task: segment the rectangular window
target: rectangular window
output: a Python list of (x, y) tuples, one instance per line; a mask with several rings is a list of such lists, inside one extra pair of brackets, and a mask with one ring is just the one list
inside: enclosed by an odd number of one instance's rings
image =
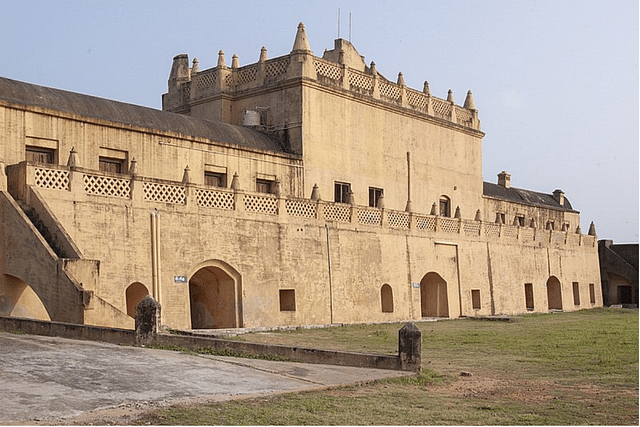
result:
[(445, 217), (450, 217), (451, 215), (450, 203), (450, 199), (447, 197), (441, 197), (439, 200), (439, 215)]
[(480, 290), (471, 290), (472, 296), (472, 300), (473, 310), (477, 310), (481, 309)]
[(101, 172), (112, 173), (116, 173), (120, 174), (125, 173), (126, 170), (125, 161), (121, 159), (105, 157), (99, 157), (99, 169)]
[(53, 149), (33, 146), (26, 146), (25, 153), (25, 157), (26, 161), (31, 163), (54, 164), (55, 162), (55, 151), (57, 151)]
[(378, 200), (383, 194), (383, 189), (379, 188), (371, 187), (369, 187), (369, 206), (372, 207), (378, 207)]
[(590, 302), (591, 304), (595, 304), (596, 303), (595, 290), (595, 285), (592, 283), (589, 284)]
[(574, 305), (579, 306), (580, 304), (579, 284), (578, 282), (573, 282), (573, 295)]
[(217, 172), (213, 172), (205, 171), (204, 174), (204, 184), (209, 186), (220, 187), (226, 187), (226, 174)]
[(526, 308), (529, 312), (534, 310), (534, 302), (533, 287), (532, 283), (525, 283), (525, 302)]
[(280, 311), (296, 311), (295, 304), (295, 290), (291, 289), (280, 289), (279, 292)]
[(348, 196), (350, 189), (350, 184), (342, 182), (335, 182), (334, 189), (335, 189), (334, 194), (334, 201), (340, 203), (348, 203)]
[(256, 178), (256, 192), (263, 193), (273, 193), (273, 187), (274, 181), (270, 180), (262, 179), (258, 178), (257, 180)]
[(525, 219), (524, 215), (516, 215), (516, 221), (515, 221), (517, 226), (524, 227), (525, 225)]

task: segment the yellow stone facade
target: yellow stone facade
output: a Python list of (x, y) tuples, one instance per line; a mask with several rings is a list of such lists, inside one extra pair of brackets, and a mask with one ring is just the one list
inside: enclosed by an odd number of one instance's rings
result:
[(257, 63), (241, 67), (235, 55), (229, 67), (221, 50), (216, 67), (203, 71), (185, 55), (175, 56), (161, 111), (0, 79), (0, 203), (2, 239), (0, 258), (0, 314), (98, 325), (131, 328), (134, 305), (149, 293), (161, 303), (163, 324), (180, 330), (398, 321), (435, 317), (482, 316), (602, 307), (596, 236), (579, 230), (579, 216), (559, 189), (549, 194), (511, 188), (508, 173), (499, 173), (499, 184), (482, 182), (482, 133), (472, 93), (468, 92), (463, 107), (456, 104), (451, 93), (444, 100), (431, 95), (427, 83), (421, 91), (406, 87), (401, 73), (394, 83), (378, 73), (373, 62), (368, 65), (349, 42), (340, 40), (320, 58), (312, 54), (301, 23), (290, 54), (269, 60), (264, 47)]

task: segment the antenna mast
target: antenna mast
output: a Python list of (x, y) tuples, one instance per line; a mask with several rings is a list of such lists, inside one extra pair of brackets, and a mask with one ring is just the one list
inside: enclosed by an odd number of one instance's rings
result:
[(339, 40), (340, 36), (340, 8), (338, 8), (338, 13), (337, 28), (338, 32), (337, 37)]
[(351, 11), (349, 14), (349, 42), (351, 42), (351, 27), (352, 29), (351, 20)]

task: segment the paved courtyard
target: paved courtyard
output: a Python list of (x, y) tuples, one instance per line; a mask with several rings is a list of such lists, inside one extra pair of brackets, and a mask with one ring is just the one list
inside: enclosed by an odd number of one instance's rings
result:
[(85, 414), (117, 408), (137, 408), (193, 401), (212, 401), (291, 391), (317, 389), (403, 375), (407, 373), (385, 370), (233, 358), (227, 357), (191, 355), (176, 352), (50, 337), (0, 333), (0, 425), (46, 423), (60, 423)]

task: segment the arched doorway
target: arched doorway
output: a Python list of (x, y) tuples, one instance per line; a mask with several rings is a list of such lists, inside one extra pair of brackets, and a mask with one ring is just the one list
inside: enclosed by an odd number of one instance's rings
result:
[(394, 310), (393, 295), (393, 291), (390, 285), (384, 284), (381, 288), (380, 294), (381, 296), (381, 304), (382, 312), (392, 313)]
[(4, 275), (4, 277), (0, 277), (0, 315), (4, 316), (28, 318), (49, 321), (51, 320), (48, 312), (42, 301), (31, 287), (24, 281), (16, 277), (9, 275)]
[(421, 317), (449, 317), (448, 303), (447, 284), (445, 280), (437, 273), (433, 272), (428, 272), (423, 278), (420, 283), (421, 307)]
[(189, 292), (192, 329), (213, 329), (242, 327), (241, 304), (241, 282), (239, 273), (227, 264), (221, 261), (214, 260), (201, 264), (189, 280)]
[(561, 284), (559, 280), (555, 276), (551, 276), (547, 281), (546, 285), (547, 289), (548, 305), (548, 310), (562, 310), (562, 293)]
[(135, 310), (138, 303), (146, 296), (150, 294), (146, 286), (139, 282), (135, 282), (128, 287), (125, 292), (126, 303), (127, 307), (127, 315), (135, 319)]

